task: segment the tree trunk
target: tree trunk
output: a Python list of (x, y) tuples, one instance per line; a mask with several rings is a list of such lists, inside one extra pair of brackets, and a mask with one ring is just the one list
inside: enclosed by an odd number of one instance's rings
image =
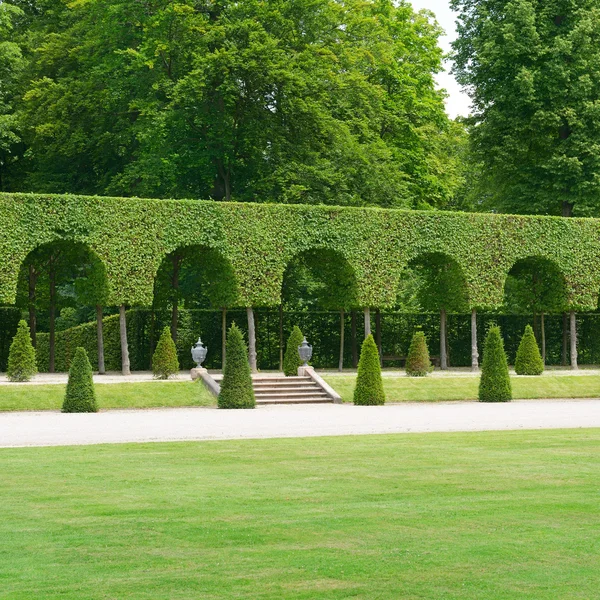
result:
[(35, 304), (36, 298), (36, 284), (38, 275), (33, 265), (29, 265), (29, 292), (28, 299), (29, 321), (29, 325), (32, 344), (35, 348), (37, 344), (37, 329), (36, 308)]
[(572, 217), (573, 215), (573, 210), (574, 204), (570, 203), (567, 201), (563, 201), (562, 206), (562, 216), (565, 217)]
[(448, 368), (447, 355), (446, 351), (447, 347), (447, 315), (445, 309), (441, 309), (440, 314), (440, 366), (441, 370), (447, 370)]
[(103, 335), (103, 307), (100, 305), (96, 305), (97, 333), (97, 342), (98, 364), (98, 374), (105, 374), (104, 344)]
[(479, 369), (479, 356), (477, 344), (477, 310), (473, 308), (471, 316), (471, 345), (472, 367), (472, 371), (477, 372)]
[(358, 365), (358, 358), (357, 335), (357, 314), (354, 309), (351, 313), (351, 338), (352, 360), (352, 365), (353, 369), (356, 369)]
[(171, 258), (173, 267), (172, 278), (172, 305), (171, 324), (170, 328), (172, 340), (176, 343), (177, 341), (178, 317), (179, 284), (179, 275), (182, 259), (179, 254), (174, 254)]
[(283, 371), (284, 349), (284, 342), (283, 319), (283, 305), (284, 304), (280, 303), (279, 308), (279, 371)]
[(568, 362), (567, 358), (568, 352), (568, 338), (569, 334), (568, 329), (569, 326), (568, 321), (568, 317), (567, 313), (563, 313), (563, 322), (562, 351), (562, 355), (561, 362), (562, 366), (567, 366)]
[(381, 317), (380, 309), (377, 309), (376, 312), (376, 344), (378, 349), (380, 364), (381, 368), (383, 366), (382, 343)]
[(577, 349), (577, 334), (576, 315), (575, 311), (570, 311), (570, 347), (571, 369), (574, 370), (578, 370), (578, 365), (577, 358), (578, 360)]
[(149, 336), (150, 350), (150, 357), (152, 357), (155, 350), (156, 342), (156, 317), (154, 304), (151, 311), (150, 332)]
[(122, 360), (122, 374), (126, 376), (131, 375), (130, 364), (127, 335), (126, 316), (125, 304), (121, 304), (119, 310), (120, 337)]
[(222, 371), (225, 367), (226, 355), (227, 329), (226, 324), (227, 308), (223, 306), (222, 311), (222, 321), (221, 325), (222, 329)]
[(50, 300), (49, 340), (49, 373), (55, 373), (55, 331), (56, 309), (56, 277), (55, 260), (52, 255), (50, 259), (49, 272)]
[(256, 373), (258, 371), (257, 366), (256, 338), (254, 312), (252, 307), (247, 307), (248, 331), (249, 355), (249, 362), (252, 372)]
[(369, 336), (371, 333), (371, 325), (370, 312), (370, 308), (365, 308), (364, 311), (364, 320), (365, 338)]
[(344, 355), (344, 348), (345, 326), (345, 314), (344, 309), (340, 309), (340, 343), (339, 364), (338, 369), (341, 373), (343, 371)]
[(546, 360), (546, 347), (545, 324), (545, 314), (542, 312), (540, 316), (541, 334), (541, 348), (542, 358), (545, 366)]

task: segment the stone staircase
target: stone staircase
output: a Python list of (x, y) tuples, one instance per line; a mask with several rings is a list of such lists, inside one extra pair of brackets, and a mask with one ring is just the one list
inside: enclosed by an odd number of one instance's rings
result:
[(267, 376), (255, 375), (253, 378), (253, 385), (257, 404), (298, 404), (329, 403), (334, 402), (328, 395), (317, 383), (307, 376), (296, 376), (292, 377), (278, 376)]
[[(300, 376), (286, 377), (282, 375), (259, 375), (252, 375), (255, 396), (257, 405), (284, 404), (306, 404), (329, 403), (335, 402), (331, 396), (316, 382), (310, 376)], [(215, 381), (220, 384), (222, 380), (222, 375), (214, 375)]]

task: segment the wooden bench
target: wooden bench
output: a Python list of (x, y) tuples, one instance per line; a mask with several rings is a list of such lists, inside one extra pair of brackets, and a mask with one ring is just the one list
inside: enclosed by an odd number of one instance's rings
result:
[[(407, 356), (391, 355), (385, 355), (382, 357), (382, 361), (385, 365), (385, 362), (400, 362), (403, 367), (405, 366), (406, 362)], [(430, 361), (434, 367), (440, 367), (440, 357), (435, 355), (430, 356)]]

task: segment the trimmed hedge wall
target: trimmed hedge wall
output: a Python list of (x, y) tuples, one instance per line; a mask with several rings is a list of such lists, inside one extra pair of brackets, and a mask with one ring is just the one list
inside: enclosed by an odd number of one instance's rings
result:
[[(311, 363), (318, 368), (337, 368), (339, 348), (339, 312), (285, 312), (284, 317), (284, 345), (294, 325), (298, 324), (314, 348)], [(200, 335), (209, 349), (205, 366), (210, 369), (221, 369), (221, 311), (193, 310), (182, 311), (180, 322), (190, 321), (188, 326), (179, 328), (177, 348), (181, 369), (193, 368), (190, 350)], [(383, 356), (406, 356), (415, 328), (422, 327), (432, 349), (439, 348), (439, 314), (425, 314), (381, 313)], [(136, 309), (127, 312), (131, 366), (132, 370), (151, 370), (152, 348), (156, 345), (161, 329), (170, 324), (170, 314), (156, 315), (153, 327), (150, 310)], [(257, 352), (259, 369), (274, 370), (279, 368), (279, 312), (275, 309), (256, 309), (255, 314), (257, 329)], [(66, 372), (76, 347), (81, 346), (85, 348), (93, 368), (97, 370), (96, 322), (56, 333), (56, 362), (57, 370)], [(493, 321), (501, 326), (509, 362), (513, 364), (525, 325), (531, 322), (531, 317), (513, 315), (481, 314), (477, 316), (480, 353), (489, 323)], [(467, 367), (471, 365), (470, 315), (448, 315), (449, 365)], [(578, 347), (580, 364), (600, 364), (600, 314), (578, 315)], [(104, 318), (105, 355), (107, 370), (121, 370), (121, 361), (118, 322), (118, 314)], [(561, 364), (562, 344), (562, 315), (546, 315), (547, 365)], [(38, 369), (44, 372), (48, 367), (48, 334), (38, 333)], [(247, 336), (246, 311), (232, 310), (227, 312), (227, 327), (234, 321)], [(352, 367), (351, 319), (346, 317), (345, 344), (345, 367)], [(362, 313), (357, 313), (357, 348), (359, 352), (363, 339)], [(386, 361), (385, 367), (401, 366), (399, 362)]]
[(565, 276), (569, 305), (576, 310), (595, 310), (600, 286), (600, 220), (592, 219), (410, 211), (383, 209), (178, 200), (151, 200), (62, 195), (0, 193), (0, 303), (14, 304), (19, 268), (29, 252), (40, 245), (64, 239), (89, 245), (106, 267), (111, 304), (151, 305), (154, 279), (163, 257), (178, 248), (195, 245), (216, 250), (230, 263), (238, 286), (236, 306), (278, 306), (285, 268), (297, 254), (309, 250), (327, 249), (343, 257), (355, 272), (358, 305), (385, 308), (395, 303), (397, 286), (404, 265), (426, 253), (441, 252), (456, 260), (465, 277), (470, 306), (496, 308), (502, 304), (505, 276), (518, 260), (532, 256), (545, 258), (555, 263)]
[(7, 368), (8, 356), (11, 343), (17, 331), (19, 321), (21, 318), (21, 311), (12, 307), (0, 307), (0, 372), (5, 372)]

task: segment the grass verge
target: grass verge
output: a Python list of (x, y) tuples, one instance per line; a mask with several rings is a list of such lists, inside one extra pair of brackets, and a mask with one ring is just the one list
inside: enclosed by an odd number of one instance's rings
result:
[[(190, 406), (210, 406), (216, 404), (215, 399), (204, 387), (201, 383), (195, 383), (190, 381), (180, 382), (144, 382), (105, 384), (99, 384), (95, 386), (99, 409), (130, 408), (176, 407)], [(65, 392), (65, 385), (1, 385), (0, 390), (0, 411), (57, 410), (61, 408)]]
[[(473, 400), (477, 400), (479, 377), (446, 377), (432, 378), (384, 377), (383, 382), (387, 402), (427, 402)], [(518, 399), (586, 398), (600, 398), (600, 376), (593, 375), (587, 376), (547, 375), (542, 377), (512, 377), (513, 398)], [(342, 397), (345, 402), (352, 402), (355, 379), (354, 375), (331, 375), (324, 378)]]
[(600, 430), (570, 431), (439, 434), (22, 449), (0, 450), (2, 469), (0, 532), (0, 597), (10, 599), (78, 600), (229, 599), (273, 600), (438, 598), (448, 600), (595, 599), (600, 588), (600, 513), (597, 508)]

